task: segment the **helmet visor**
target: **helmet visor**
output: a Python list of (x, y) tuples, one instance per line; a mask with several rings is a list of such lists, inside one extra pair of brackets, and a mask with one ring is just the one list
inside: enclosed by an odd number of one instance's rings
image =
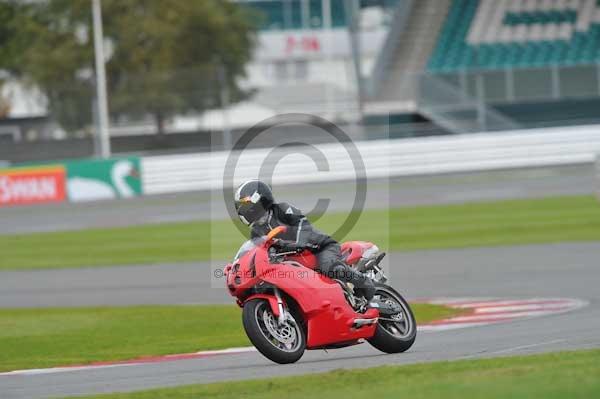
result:
[(238, 215), (240, 219), (244, 224), (249, 226), (251, 224), (243, 215), (239, 214)]
[(250, 225), (255, 222), (259, 219), (266, 214), (266, 211), (260, 202), (254, 203), (248, 198), (243, 198), (236, 202), (236, 210), (238, 215), (243, 223), (247, 225)]

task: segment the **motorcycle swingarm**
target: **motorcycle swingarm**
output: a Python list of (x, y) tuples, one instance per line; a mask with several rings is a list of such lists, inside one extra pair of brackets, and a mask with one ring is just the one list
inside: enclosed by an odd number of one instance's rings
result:
[(377, 300), (370, 302), (370, 307), (378, 309), (380, 315), (392, 315), (400, 313), (402, 309), (399, 305), (376, 301)]

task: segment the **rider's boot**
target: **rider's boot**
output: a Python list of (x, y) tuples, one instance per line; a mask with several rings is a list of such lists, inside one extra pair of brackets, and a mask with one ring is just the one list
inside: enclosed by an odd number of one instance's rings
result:
[(340, 263), (334, 267), (333, 271), (336, 278), (342, 281), (350, 283), (355, 287), (356, 291), (363, 296), (368, 300), (372, 299), (376, 291), (375, 286), (372, 280), (367, 277), (363, 274), (345, 264)]

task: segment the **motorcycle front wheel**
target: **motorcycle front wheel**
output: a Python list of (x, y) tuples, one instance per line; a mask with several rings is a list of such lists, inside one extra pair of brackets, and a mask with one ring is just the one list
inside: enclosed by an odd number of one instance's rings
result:
[(376, 284), (376, 291), (375, 298), (383, 302), (392, 302), (396, 304), (401, 308), (401, 312), (390, 316), (383, 316), (379, 319), (374, 336), (368, 340), (371, 345), (382, 352), (389, 353), (398, 353), (407, 351), (412, 346), (416, 339), (417, 327), (413, 313), (407, 301), (394, 289), (384, 284)]
[(244, 303), (242, 315), (243, 325), (247, 335), (252, 343), (257, 349), (263, 355), (274, 362), (281, 364), (293, 363), (299, 360), (302, 356), (306, 348), (306, 341), (305, 334), (300, 322), (291, 313), (289, 318), (279, 326), (277, 318), (273, 313), (268, 301), (264, 299), (254, 299)]

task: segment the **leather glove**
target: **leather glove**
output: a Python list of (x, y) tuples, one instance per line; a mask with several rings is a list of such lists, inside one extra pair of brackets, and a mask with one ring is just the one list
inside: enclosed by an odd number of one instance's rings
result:
[(274, 242), (274, 246), (285, 252), (301, 252), (306, 249), (313, 250), (319, 249), (317, 245), (305, 243), (306, 244), (295, 243), (297, 242), (286, 240), (278, 240)]

